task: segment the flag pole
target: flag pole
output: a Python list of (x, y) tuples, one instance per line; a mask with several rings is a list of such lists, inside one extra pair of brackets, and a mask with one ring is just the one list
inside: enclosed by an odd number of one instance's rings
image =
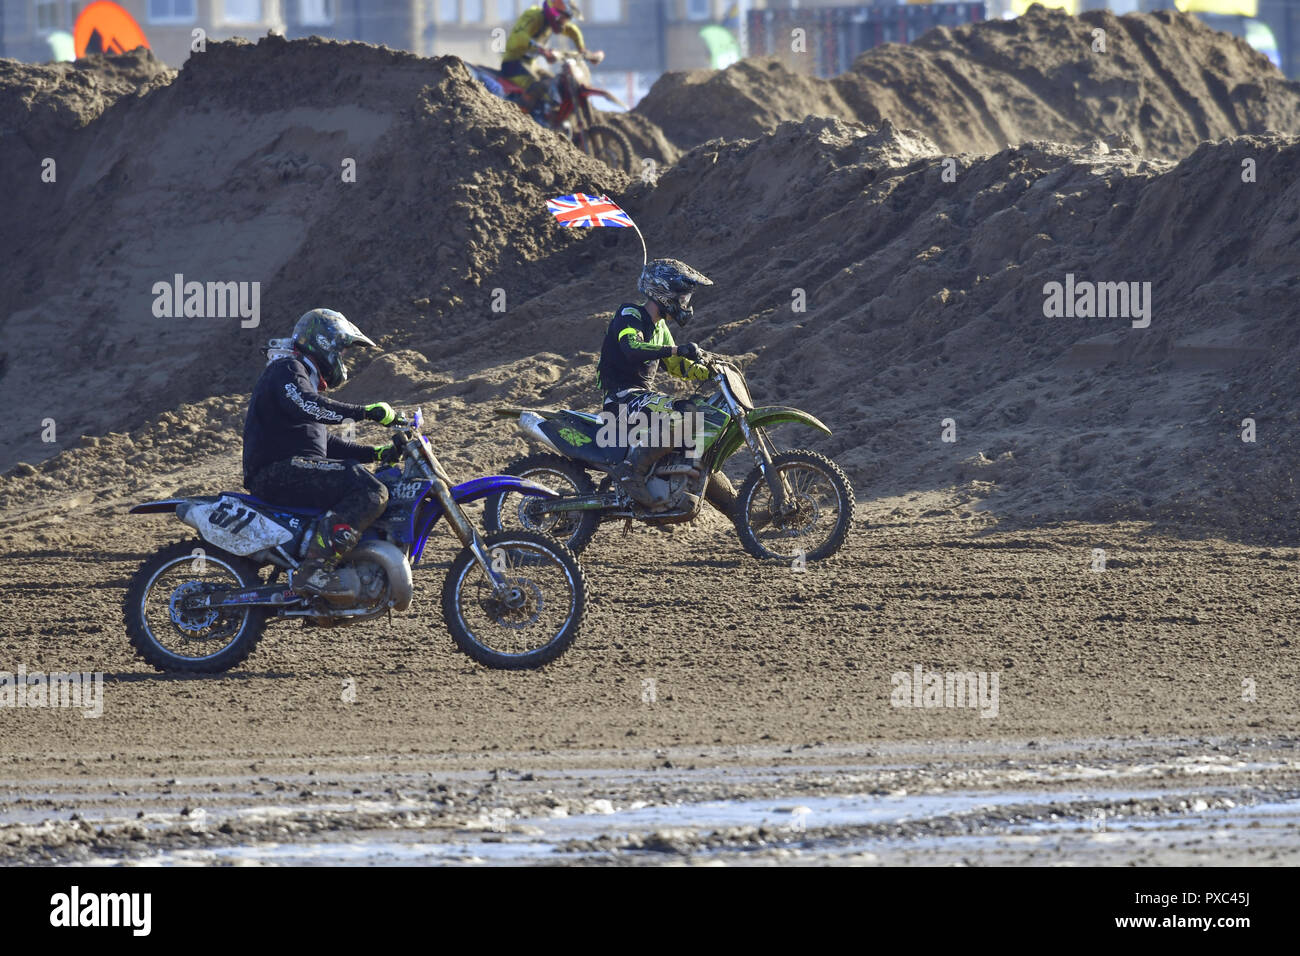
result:
[(628, 218), (641, 241), (643, 248), (643, 269), (648, 262), (648, 252), (644, 238), (634, 220), (633, 221), (630, 216)]
[(648, 262), (648, 252), (644, 237), (632, 217), (619, 207), (606, 195), (602, 194), (601, 199), (620, 209), (636, 232), (641, 242), (643, 249), (643, 269)]

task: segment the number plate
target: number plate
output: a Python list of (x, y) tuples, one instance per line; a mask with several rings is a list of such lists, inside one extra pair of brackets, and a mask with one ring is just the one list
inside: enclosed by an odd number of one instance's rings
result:
[(232, 554), (246, 556), (291, 540), (293, 533), (237, 498), (223, 496), (215, 503), (201, 503), (189, 509), (185, 516), (185, 522), (198, 530), (204, 539)]

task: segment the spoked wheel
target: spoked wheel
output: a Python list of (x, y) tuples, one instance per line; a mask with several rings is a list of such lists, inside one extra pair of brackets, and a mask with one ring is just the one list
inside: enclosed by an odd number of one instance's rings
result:
[(844, 543), (852, 520), (855, 503), (852, 487), (841, 469), (825, 456), (807, 451), (788, 451), (773, 457), (772, 462), (784, 479), (789, 492), (784, 513), (776, 508), (771, 491), (761, 471), (755, 468), (746, 479), (737, 495), (734, 518), (742, 545), (754, 558), (815, 561), (834, 555)]
[(218, 609), (204, 608), (194, 603), (205, 594), (217, 591), (239, 590), (258, 586), (257, 567), (250, 561), (217, 551), (199, 541), (174, 543), (151, 557), (132, 578), (124, 604), (126, 628), (131, 644), (144, 660), (161, 672), (220, 673), (244, 661), (256, 646), (265, 625), (265, 610), (260, 608)]
[(443, 588), (442, 601), (444, 619), (457, 646), (471, 658), (489, 667), (500, 669), (533, 669), (551, 662), (567, 651), (578, 635), (587, 604), (586, 581), (576, 559), (569, 550), (547, 535), (525, 531), (502, 531), (483, 539), (494, 570), (504, 578), (505, 588), (497, 589), (468, 548), (462, 549), (451, 565)]
[[(510, 491), (491, 496), (485, 501), (484, 526), (488, 532), (516, 529), (543, 533), (556, 539), (576, 554), (586, 547), (599, 526), (599, 519), (595, 511), (578, 511), (539, 515), (534, 512), (543, 499)], [(565, 497), (592, 495), (594, 487), (585, 470), (575, 463), (554, 454), (535, 454), (513, 462), (504, 469), (505, 474), (534, 481), (555, 490)]]
[(626, 135), (610, 126), (602, 125), (592, 125), (583, 131), (583, 147), (588, 154), (600, 160), (613, 169), (632, 174), (635, 160), (634, 151)]

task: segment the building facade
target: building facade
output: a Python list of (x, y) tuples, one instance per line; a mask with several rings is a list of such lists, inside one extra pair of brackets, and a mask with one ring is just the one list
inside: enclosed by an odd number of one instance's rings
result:
[[(858, 51), (881, 42), (907, 42), (931, 26), (1011, 15), (1030, 0), (898, 4), (895, 0), (855, 4), (837, 0), (585, 0), (582, 28), (590, 46), (608, 54), (597, 79), (634, 101), (662, 71), (725, 66), (741, 54), (786, 56), (795, 25), (817, 34), (811, 45), (816, 56), (788, 57), (793, 68), (829, 75), (846, 68)], [(541, 0), (117, 0), (141, 25), (156, 56), (176, 68), (189, 56), (196, 29), (209, 39), (258, 38), (269, 31), (295, 38), (313, 35), (379, 44), (424, 55), (453, 54), (469, 61), (497, 65), (511, 25), (523, 10)], [(1175, 7), (1193, 9), (1215, 27), (1247, 37), (1253, 44), (1265, 26), (1278, 52), (1271, 54), (1290, 77), (1300, 76), (1300, 0), (1044, 0), (1075, 12), (1107, 6), (1119, 13)], [(0, 0), (0, 56), (30, 61), (57, 59), (75, 20), (89, 0)], [(1216, 3), (1245, 4), (1257, 9), (1254, 17), (1207, 13)]]

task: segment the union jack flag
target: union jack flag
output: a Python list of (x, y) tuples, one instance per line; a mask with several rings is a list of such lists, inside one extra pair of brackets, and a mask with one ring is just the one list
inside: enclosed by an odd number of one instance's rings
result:
[(633, 222), (627, 213), (606, 196), (596, 197), (578, 193), (547, 200), (547, 209), (554, 214), (562, 227), (633, 227)]

